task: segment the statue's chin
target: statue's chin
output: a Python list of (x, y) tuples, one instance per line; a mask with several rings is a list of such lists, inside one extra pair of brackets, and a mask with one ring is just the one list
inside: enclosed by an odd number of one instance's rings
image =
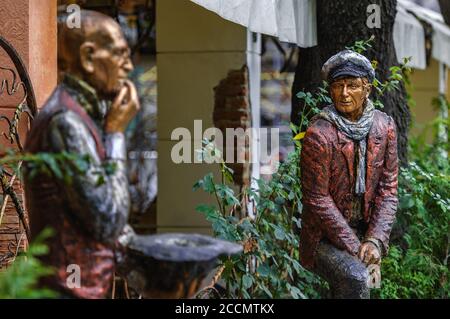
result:
[(100, 93), (101, 97), (107, 100), (113, 101), (116, 98), (123, 86), (117, 86), (117, 87), (111, 90), (106, 90), (100, 91)]
[(110, 95), (115, 96), (117, 96), (124, 87), (125, 85), (125, 80), (119, 80), (117, 84), (114, 88), (113, 90), (112, 88)]
[(123, 88), (125, 85), (125, 83), (126, 79), (119, 79), (118, 82), (117, 86), (119, 90)]

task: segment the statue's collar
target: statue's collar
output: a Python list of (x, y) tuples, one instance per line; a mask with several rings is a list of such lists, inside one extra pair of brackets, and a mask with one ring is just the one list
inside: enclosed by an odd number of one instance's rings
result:
[(96, 122), (101, 125), (106, 115), (107, 109), (107, 105), (105, 101), (100, 100), (96, 91), (93, 87), (86, 82), (74, 76), (66, 73), (63, 82), (64, 85), (76, 99), (77, 101)]

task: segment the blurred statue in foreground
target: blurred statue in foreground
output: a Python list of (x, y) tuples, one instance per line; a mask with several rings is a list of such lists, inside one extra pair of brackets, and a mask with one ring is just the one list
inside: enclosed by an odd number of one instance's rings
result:
[[(35, 120), (27, 139), (26, 151), (34, 153), (41, 152), (57, 153), (62, 151), (89, 156), (91, 160), (86, 173), (73, 176), (72, 184), (68, 185), (57, 179), (41, 174), (32, 178), (26, 177), (26, 192), (32, 235), (36, 235), (45, 227), (50, 226), (57, 233), (49, 242), (50, 252), (45, 261), (56, 269), (56, 274), (44, 280), (45, 285), (67, 297), (88, 298), (105, 298), (109, 292), (114, 272), (114, 245), (127, 220), (130, 206), (126, 170), (126, 156), (124, 131), (140, 107), (135, 87), (127, 78), (129, 72), (133, 69), (128, 46), (119, 26), (112, 18), (93, 11), (81, 11), (81, 28), (69, 29), (64, 22), (59, 24), (58, 45), (58, 61), (66, 74)], [(67, 286), (67, 279), (72, 273), (67, 270), (70, 265), (76, 265), (80, 275), (80, 287)], [(105, 164), (112, 164), (115, 168), (112, 173), (106, 173)], [(99, 185), (99, 175), (105, 177)]]
[(329, 283), (333, 298), (369, 298), (370, 277), (369, 271), (379, 271), (381, 256), (387, 253), (390, 233), (395, 217), (397, 206), (397, 184), (398, 166), (396, 128), (393, 119), (384, 113), (375, 109), (369, 97), (375, 73), (369, 60), (356, 52), (345, 50), (330, 58), (322, 67), (322, 76), (328, 81), (333, 104), (326, 107), (314, 118), (306, 133), (302, 146), (301, 165), (303, 200), (302, 227), (300, 235), (300, 258), (303, 266), (315, 272)]
[(127, 43), (118, 24), (112, 18), (93, 11), (81, 11), (81, 29), (68, 29), (62, 15), (58, 32), (58, 54), (61, 82), (34, 121), (32, 129), (27, 138), (26, 151), (32, 153), (44, 152), (57, 154), (63, 152), (90, 157), (85, 171), (79, 174), (73, 174), (71, 184), (60, 178), (39, 171), (35, 177), (30, 162), (25, 170), (25, 190), (30, 219), (32, 237), (36, 237), (45, 227), (51, 227), (56, 234), (48, 242), (49, 254), (43, 257), (44, 263), (54, 268), (56, 273), (43, 279), (41, 285), (56, 291), (64, 298), (105, 298), (109, 296), (116, 268), (119, 273), (139, 295), (145, 298), (191, 298), (202, 286), (202, 280), (215, 268), (218, 256), (240, 253), (241, 246), (199, 235), (169, 234), (150, 236), (138, 236), (127, 224), (130, 207), (129, 186), (126, 171), (126, 153), (124, 131), (139, 109), (139, 101), (135, 86), (126, 77), (133, 68)]

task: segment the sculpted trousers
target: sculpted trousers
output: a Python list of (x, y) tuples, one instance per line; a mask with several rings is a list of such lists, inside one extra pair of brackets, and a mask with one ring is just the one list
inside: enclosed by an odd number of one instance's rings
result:
[(323, 240), (319, 245), (316, 253), (315, 262), (315, 268), (313, 271), (329, 283), (331, 294), (331, 298), (336, 299), (370, 299), (370, 294), (368, 284), (368, 272), (366, 266), (356, 257), (351, 255), (347, 252), (339, 249)]

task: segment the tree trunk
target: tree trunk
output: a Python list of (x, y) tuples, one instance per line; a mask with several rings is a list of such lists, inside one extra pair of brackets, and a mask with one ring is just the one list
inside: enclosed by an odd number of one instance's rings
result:
[(446, 24), (450, 25), (450, 2), (447, 0), (439, 0), (439, 1), (441, 12), (446, 23)]
[[(376, 70), (378, 80), (384, 82), (390, 74), (389, 67), (398, 65), (393, 40), (393, 28), (396, 12), (396, 0), (361, 0), (357, 1), (339, 0), (317, 0), (318, 45), (312, 48), (300, 48), (299, 53), (299, 61), (296, 71), (293, 90), (291, 121), (298, 124), (301, 107), (296, 95), (301, 90), (314, 92), (317, 87), (321, 85), (320, 69), (327, 59), (347, 46), (352, 46), (355, 41), (368, 40), (373, 34), (376, 38), (372, 44), (373, 47), (363, 54), (371, 60), (378, 60), (378, 66)], [(392, 116), (397, 124), (399, 156), (402, 165), (407, 163), (407, 138), (410, 121), (410, 114), (406, 99), (406, 92), (403, 84), (399, 90), (388, 92), (381, 99), (384, 105), (383, 111)], [(380, 28), (369, 28), (366, 23), (373, 11), (367, 12), (368, 5), (378, 4), (380, 8), (380, 17), (381, 21)]]

